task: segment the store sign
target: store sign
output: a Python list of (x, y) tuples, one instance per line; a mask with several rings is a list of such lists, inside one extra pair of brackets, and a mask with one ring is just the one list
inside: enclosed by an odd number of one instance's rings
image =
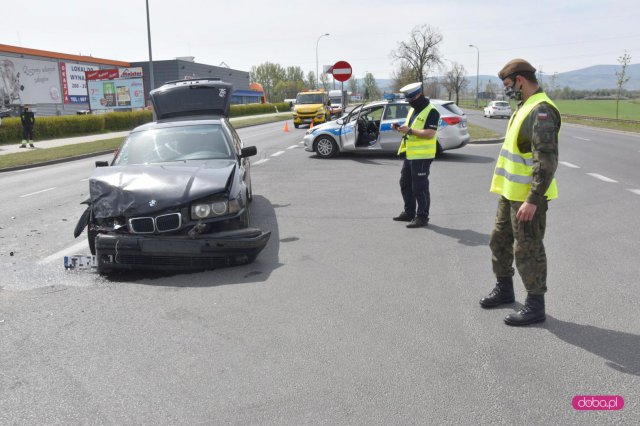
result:
[(74, 103), (87, 103), (88, 101), (87, 88), (85, 74), (86, 71), (92, 71), (97, 69), (97, 66), (59, 62), (62, 86), (63, 98), (65, 104)]
[(91, 110), (115, 110), (120, 109), (141, 108), (145, 107), (144, 98), (143, 82), (142, 78), (127, 78), (125, 79), (100, 80), (87, 80), (89, 93), (89, 105)]

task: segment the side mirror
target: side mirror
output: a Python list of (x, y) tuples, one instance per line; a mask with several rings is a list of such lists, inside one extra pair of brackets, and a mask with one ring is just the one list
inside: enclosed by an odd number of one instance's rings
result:
[(107, 167), (109, 166), (109, 162), (107, 161), (95, 161), (95, 166), (98, 167)]
[(243, 148), (242, 148), (240, 157), (243, 158), (244, 158), (257, 155), (257, 150), (256, 146), (251, 146)]

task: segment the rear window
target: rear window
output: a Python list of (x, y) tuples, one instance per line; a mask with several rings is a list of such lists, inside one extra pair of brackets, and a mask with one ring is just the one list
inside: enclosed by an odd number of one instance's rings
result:
[(454, 114), (459, 115), (463, 115), (465, 114), (463, 110), (458, 107), (455, 103), (451, 102), (449, 103), (445, 103), (441, 105), (441, 106)]
[(495, 102), (494, 105), (501, 107), (508, 107), (509, 105), (509, 103), (507, 102)]

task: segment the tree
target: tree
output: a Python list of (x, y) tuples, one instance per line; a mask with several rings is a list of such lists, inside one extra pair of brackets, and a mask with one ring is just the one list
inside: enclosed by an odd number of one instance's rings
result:
[(551, 77), (550, 80), (549, 85), (548, 94), (551, 98), (551, 96), (555, 97), (555, 91), (557, 90), (558, 80), (558, 72), (554, 72)]
[(320, 82), (324, 90), (327, 91), (329, 90), (329, 81), (328, 74), (324, 73), (321, 73), (320, 76)]
[(399, 68), (392, 73), (392, 90), (395, 92), (399, 92), (401, 88), (408, 84), (416, 82), (416, 80), (410, 67), (405, 61), (400, 61)]
[(466, 73), (464, 66), (456, 62), (452, 62), (451, 68), (445, 73), (444, 80), (443, 84), (449, 93), (449, 99), (451, 99), (451, 94), (455, 93), (456, 98), (455, 102), (459, 104), (459, 93), (467, 86), (468, 82), (465, 77)]
[(311, 89), (316, 87), (316, 76), (315, 72), (311, 71), (309, 71), (307, 75), (307, 79), (305, 82), (306, 88), (307, 86), (310, 90)]
[(441, 63), (441, 56), (437, 46), (442, 42), (443, 38), (439, 31), (426, 24), (415, 27), (411, 30), (409, 40), (405, 41), (399, 42), (396, 50), (391, 52), (391, 57), (396, 61), (398, 60), (405, 64), (411, 71), (414, 81), (423, 82), (430, 68)]
[(352, 76), (348, 82), (348, 89), (351, 93), (352, 94), (358, 94), (359, 92), (359, 84), (358, 79)]
[(257, 66), (253, 66), (251, 70), (251, 80), (261, 84), (264, 90), (267, 100), (270, 100), (273, 90), (277, 83), (285, 79), (286, 75), (286, 71), (278, 64), (267, 62)]
[(298, 66), (288, 66), (286, 69), (286, 80), (294, 82), (304, 82), (304, 71)]
[(489, 99), (495, 99), (498, 91), (498, 89), (497, 85), (490, 80), (489, 80), (486, 85), (484, 90)]
[(626, 77), (626, 68), (628, 64), (629, 64), (631, 60), (631, 56), (626, 51), (622, 56), (618, 58), (618, 61), (621, 65), (621, 71), (616, 71), (617, 81), (617, 88), (616, 111), (616, 119), (618, 119), (619, 103), (620, 98), (623, 87), (625, 83), (629, 81), (630, 77)]
[(370, 73), (366, 73), (366, 74), (363, 80), (363, 86), (364, 98), (367, 100), (377, 99), (381, 97), (379, 88), (378, 87), (374, 76)]

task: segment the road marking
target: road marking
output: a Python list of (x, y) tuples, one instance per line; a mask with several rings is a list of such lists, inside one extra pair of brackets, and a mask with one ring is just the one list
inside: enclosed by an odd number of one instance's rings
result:
[(626, 189), (629, 191), (637, 195), (640, 195), (640, 189)]
[(285, 151), (279, 151), (277, 152), (272, 154), (271, 157), (275, 157), (281, 155), (285, 153)]
[(573, 138), (580, 140), (587, 141), (591, 141), (591, 139), (579, 137), (577, 136), (573, 136)]
[(303, 140), (298, 143), (300, 144), (304, 144), (304, 140)]
[(286, 149), (289, 150), (294, 148), (298, 148), (298, 145), (293, 145), (291, 146), (290, 146)]
[(80, 250), (88, 248), (88, 243), (86, 239), (85, 239), (73, 245), (61, 250), (37, 262), (39, 264), (46, 264), (56, 260), (61, 260), (66, 255), (78, 254), (76, 252)]
[(253, 165), (258, 165), (266, 162), (270, 160), (268, 159), (263, 159), (259, 160), (253, 163)]
[(571, 168), (580, 168), (580, 166), (575, 165), (571, 163), (563, 161), (560, 161), (559, 163)]
[(80, 182), (87, 181), (91, 178), (83, 178), (85, 179), (81, 179)]
[(610, 183), (618, 183), (618, 181), (614, 180), (602, 175), (595, 173), (588, 173), (586, 174), (602, 181)]
[(20, 196), (20, 198), (26, 197), (38, 194), (49, 191), (55, 189), (56, 189), (56, 187), (53, 187), (49, 188), (35, 192), (23, 195)]

